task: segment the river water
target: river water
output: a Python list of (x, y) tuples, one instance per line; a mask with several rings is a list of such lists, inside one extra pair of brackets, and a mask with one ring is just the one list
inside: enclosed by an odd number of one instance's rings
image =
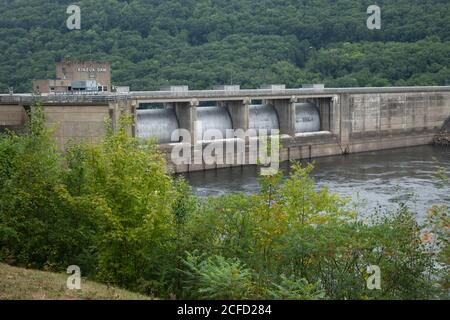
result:
[[(397, 149), (315, 159), (315, 168), (312, 174), (318, 188), (326, 186), (332, 191), (346, 197), (351, 197), (353, 203), (359, 204), (360, 214), (369, 213), (378, 207), (385, 208), (397, 207), (399, 202), (405, 202), (417, 215), (418, 220), (423, 220), (429, 207), (435, 204), (445, 204), (450, 205), (450, 186), (445, 184), (436, 177), (436, 173), (443, 170), (450, 176), (450, 149), (445, 149), (429, 146)], [(258, 192), (259, 188), (257, 181), (259, 169), (253, 166), (190, 173), (185, 175), (197, 195), (202, 196), (217, 195), (242, 192), (246, 194)], [(288, 162), (280, 165), (286, 174), (288, 173)]]

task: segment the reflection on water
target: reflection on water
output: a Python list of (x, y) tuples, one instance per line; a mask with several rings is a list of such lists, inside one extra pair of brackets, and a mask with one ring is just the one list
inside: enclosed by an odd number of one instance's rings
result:
[[(429, 146), (380, 151), (357, 154), (316, 159), (316, 164), (312, 175), (316, 181), (317, 188), (325, 186), (343, 196), (351, 196), (354, 201), (363, 204), (364, 211), (368, 212), (379, 206), (384, 207), (395, 206), (399, 201), (406, 202), (418, 215), (422, 219), (428, 208), (434, 204), (450, 204), (450, 187), (442, 184), (435, 174), (440, 168), (445, 168), (446, 172), (450, 174), (450, 149), (446, 150)], [(197, 194), (203, 196), (242, 192), (247, 194), (257, 192), (259, 188), (256, 178), (259, 170), (255, 167), (241, 167), (185, 174), (187, 179)], [(283, 163), (282, 167), (285, 173), (288, 172), (288, 165)]]

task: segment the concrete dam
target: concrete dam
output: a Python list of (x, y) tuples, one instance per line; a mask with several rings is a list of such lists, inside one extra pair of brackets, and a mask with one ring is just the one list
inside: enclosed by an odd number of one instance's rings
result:
[[(104, 119), (109, 118), (114, 131), (117, 127), (120, 116), (126, 114), (133, 117), (134, 125), (128, 133), (139, 138), (155, 138), (170, 163), (172, 150), (180, 144), (189, 144), (192, 149), (192, 160), (199, 156), (195, 153), (206, 147), (205, 141), (210, 139), (205, 134), (211, 129), (227, 139), (215, 141), (224, 144), (239, 138), (226, 136), (228, 131), (240, 129), (254, 133), (256, 140), (259, 130), (266, 130), (270, 135), (273, 130), (279, 130), (281, 139), (280, 160), (284, 161), (430, 144), (450, 115), (450, 87), (400, 87), (378, 88), (314, 88), (288, 89), (278, 85), (255, 89), (241, 89), (236, 86), (226, 86), (213, 90), (190, 90), (185, 87), (170, 87), (160, 91), (131, 92), (124, 94), (78, 95), (44, 95), (18, 94), (0, 95), (0, 131), (5, 128), (17, 130), (24, 127), (35, 102), (40, 102), (44, 107), (50, 125), (56, 125), (55, 138), (61, 150), (69, 140), (95, 142), (101, 141), (105, 131)], [(232, 163), (219, 161), (212, 164), (199, 160), (171, 166), (178, 173), (244, 165), (249, 163), (236, 161)], [(178, 129), (183, 129), (190, 133), (190, 141), (173, 140), (172, 133)], [(236, 158), (236, 149), (227, 150), (223, 157)], [(248, 145), (244, 152), (248, 154)]]

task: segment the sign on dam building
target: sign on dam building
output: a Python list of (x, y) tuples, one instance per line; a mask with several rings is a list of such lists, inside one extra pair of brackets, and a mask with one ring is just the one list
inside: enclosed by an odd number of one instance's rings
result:
[[(0, 128), (19, 128), (24, 126), (35, 102), (39, 101), (44, 107), (49, 123), (56, 126), (55, 138), (61, 150), (71, 140), (96, 143), (101, 140), (106, 131), (104, 120), (108, 117), (114, 129), (118, 128), (118, 120), (122, 114), (131, 115), (135, 122), (129, 133), (140, 138), (155, 138), (170, 163), (172, 150), (181, 144), (188, 144), (192, 149), (193, 159), (196, 151), (206, 147), (205, 132), (212, 129), (225, 137), (228, 130), (266, 130), (269, 134), (273, 131), (280, 133), (280, 160), (284, 161), (430, 144), (450, 116), (450, 87), (327, 88), (319, 87), (289, 89), (281, 86), (260, 89), (218, 88), (211, 90), (195, 90), (170, 88), (159, 91), (149, 91), (87, 95), (52, 95), (8, 94), (0, 95)], [(243, 163), (227, 163), (219, 160), (215, 163), (189, 161), (171, 166), (178, 172), (195, 171), (237, 166)], [(172, 132), (182, 129), (190, 134), (189, 140), (173, 139)], [(143, 108), (149, 104), (155, 105), (155, 109)], [(231, 137), (232, 144), (240, 138)], [(228, 136), (222, 143), (230, 143)]]
[(50, 93), (101, 92), (111, 92), (111, 65), (109, 62), (99, 61), (78, 61), (67, 60), (56, 63), (56, 77), (53, 79), (41, 79), (33, 80), (33, 91), (38, 94), (43, 93)]

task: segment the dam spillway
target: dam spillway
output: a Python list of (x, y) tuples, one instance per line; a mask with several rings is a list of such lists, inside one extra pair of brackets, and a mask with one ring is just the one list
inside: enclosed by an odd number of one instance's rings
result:
[(321, 127), (321, 123), (320, 114), (318, 108), (315, 104), (309, 103), (295, 103), (296, 118), (295, 133), (302, 133), (315, 132), (320, 131)]
[[(137, 136), (140, 138), (148, 138), (155, 137), (160, 144), (171, 143), (171, 134), (180, 127), (174, 108), (162, 109), (137, 110)], [(232, 120), (229, 112), (226, 107), (213, 106), (197, 108), (197, 136), (198, 140), (208, 140), (220, 138), (220, 137), (227, 138), (227, 131), (241, 128), (234, 128)], [(269, 135), (273, 134), (273, 130), (280, 130), (280, 123), (278, 115), (273, 105), (269, 104), (263, 104), (261, 105), (249, 105), (248, 116), (248, 128), (251, 136), (259, 135), (261, 129)], [(296, 116), (295, 133), (303, 133), (320, 131), (321, 127), (320, 113), (318, 107), (312, 103), (296, 103), (295, 108)]]
[(217, 136), (225, 138), (228, 130), (233, 130), (232, 120), (226, 108), (222, 107), (212, 106), (214, 107), (201, 107), (197, 108), (197, 136), (199, 140), (211, 140), (213, 136), (217, 138)]
[(178, 121), (174, 109), (150, 109), (148, 110), (137, 110), (137, 119), (136, 123), (137, 127), (137, 137), (142, 138), (156, 138), (158, 143), (171, 143), (171, 138), (172, 132), (179, 128)]
[(270, 135), (272, 132), (272, 130), (279, 130), (279, 121), (277, 113), (272, 105), (264, 104), (266, 105), (249, 105), (249, 128), (252, 132), (256, 131), (256, 134), (259, 134), (259, 130), (266, 130), (266, 133)]

